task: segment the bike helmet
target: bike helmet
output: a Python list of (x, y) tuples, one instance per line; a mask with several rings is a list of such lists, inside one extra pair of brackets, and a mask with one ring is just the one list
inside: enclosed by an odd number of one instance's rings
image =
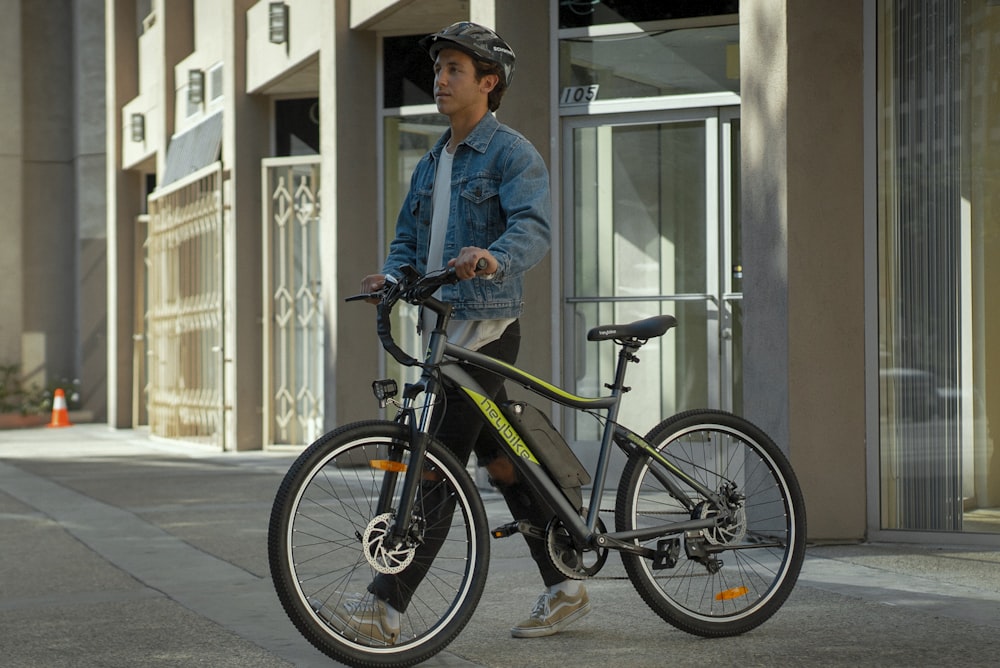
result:
[(433, 34), (427, 36), (420, 41), (420, 45), (428, 51), (432, 60), (442, 48), (451, 47), (460, 49), (476, 59), (498, 65), (503, 75), (502, 83), (505, 88), (510, 86), (514, 72), (515, 54), (509, 45), (493, 31), (483, 26), (470, 22), (457, 22)]

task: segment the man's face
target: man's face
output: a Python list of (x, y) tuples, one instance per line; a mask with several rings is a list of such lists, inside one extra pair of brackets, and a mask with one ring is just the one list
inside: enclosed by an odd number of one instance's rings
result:
[(437, 53), (434, 64), (434, 96), (438, 110), (449, 117), (466, 111), (482, 113), (481, 108), (487, 105), (488, 92), (496, 85), (496, 75), (487, 75), (477, 81), (474, 61), (467, 53), (456, 49), (445, 48)]

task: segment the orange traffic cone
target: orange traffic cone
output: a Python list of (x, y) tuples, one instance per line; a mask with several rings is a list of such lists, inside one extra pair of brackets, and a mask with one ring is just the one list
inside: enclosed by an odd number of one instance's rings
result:
[(64, 391), (61, 389), (56, 389), (54, 394), (51, 420), (47, 427), (65, 427), (72, 426), (69, 417), (67, 404)]

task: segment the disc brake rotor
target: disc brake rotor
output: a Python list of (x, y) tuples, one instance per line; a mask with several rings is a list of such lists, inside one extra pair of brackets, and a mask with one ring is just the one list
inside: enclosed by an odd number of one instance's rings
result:
[(415, 547), (409, 547), (405, 545), (389, 546), (387, 539), (393, 516), (391, 513), (384, 513), (373, 518), (367, 527), (362, 537), (364, 548), (364, 554), (367, 561), (377, 572), (385, 574), (396, 574), (405, 569), (413, 560), (415, 553)]
[[(731, 523), (719, 525), (713, 528), (703, 530), (704, 538), (710, 543), (716, 545), (726, 545), (739, 542), (745, 537), (747, 528), (745, 505), (741, 505), (733, 513), (733, 518)], [(702, 517), (707, 517), (715, 513), (708, 511), (706, 506), (702, 512)]]

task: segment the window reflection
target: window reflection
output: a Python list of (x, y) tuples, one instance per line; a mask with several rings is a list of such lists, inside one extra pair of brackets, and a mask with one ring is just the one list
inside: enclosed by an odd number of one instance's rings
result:
[(582, 37), (560, 40), (560, 87), (599, 85), (598, 99), (635, 98), (672, 95), (721, 92), (739, 93), (738, 24), (721, 26), (607, 36)]
[(1000, 160), (997, 156), (1000, 103), (994, 54), (1000, 57), (1000, 12), (985, 0), (883, 0), (880, 5), (879, 94), (880, 107), (879, 244), (879, 374), (881, 509), (882, 527), (890, 529), (1000, 532), (1000, 452), (995, 455), (990, 427), (1000, 421), (1000, 357), (995, 352), (1000, 335), (1000, 268), (1000, 235), (998, 231)]

